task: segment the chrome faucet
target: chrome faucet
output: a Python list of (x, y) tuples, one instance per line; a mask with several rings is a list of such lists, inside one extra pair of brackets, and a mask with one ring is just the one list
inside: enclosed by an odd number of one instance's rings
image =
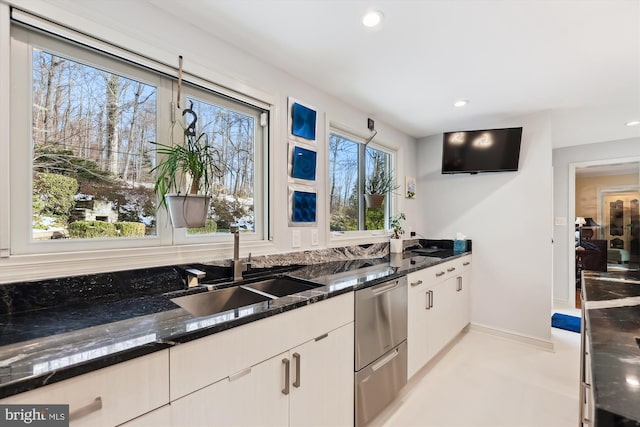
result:
[(232, 263), (233, 267), (233, 275), (234, 281), (242, 280), (243, 278), (242, 274), (246, 267), (239, 258), (239, 226), (231, 226), (230, 229), (234, 236), (233, 255), (233, 259)]

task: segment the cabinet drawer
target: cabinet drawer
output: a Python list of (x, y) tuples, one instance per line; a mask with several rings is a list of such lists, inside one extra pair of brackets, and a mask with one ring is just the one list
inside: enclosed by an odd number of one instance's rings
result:
[(455, 259), (457, 260), (448, 261), (426, 269), (424, 271), (426, 275), (428, 282), (428, 286), (431, 286), (442, 281), (446, 280), (451, 277), (459, 273), (462, 269), (462, 264), (459, 259)]
[(112, 426), (120, 424), (168, 403), (169, 399), (169, 353), (167, 349), (152, 354), (131, 360), (14, 396), (1, 400), (1, 404), (69, 404), (71, 426)]
[(216, 382), (307, 341), (353, 321), (354, 317), (354, 300), (353, 291), (345, 294), (231, 329), (203, 338), (175, 346), (170, 349), (170, 376), (171, 386), (170, 397), (171, 401)]

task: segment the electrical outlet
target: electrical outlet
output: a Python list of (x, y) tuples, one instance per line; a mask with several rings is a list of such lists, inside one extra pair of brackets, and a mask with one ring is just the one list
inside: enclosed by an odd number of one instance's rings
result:
[(312, 229), (311, 232), (311, 245), (313, 245), (315, 246), (319, 244), (318, 237), (318, 230), (316, 229)]
[(292, 230), (292, 248), (299, 248), (301, 245), (301, 235), (300, 230)]

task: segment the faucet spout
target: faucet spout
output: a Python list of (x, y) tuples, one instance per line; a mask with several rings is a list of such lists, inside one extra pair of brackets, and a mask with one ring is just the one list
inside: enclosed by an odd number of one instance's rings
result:
[(245, 268), (244, 264), (240, 261), (239, 256), (239, 226), (231, 226), (230, 230), (233, 235), (234, 240), (233, 251), (233, 273), (234, 281), (238, 281), (243, 279), (242, 274)]

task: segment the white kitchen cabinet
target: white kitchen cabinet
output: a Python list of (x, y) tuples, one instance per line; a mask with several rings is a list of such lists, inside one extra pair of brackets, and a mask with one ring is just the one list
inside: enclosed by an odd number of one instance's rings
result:
[(421, 270), (408, 275), (409, 288), (408, 293), (408, 378), (410, 378), (435, 356), (440, 351), (468, 324), (470, 319), (469, 308), (471, 265), (471, 256), (466, 256), (461, 258)]
[(171, 426), (311, 426), (350, 426), (353, 422), (353, 322), (313, 339), (288, 351), (277, 355), (265, 361), (236, 373), (224, 379), (179, 399), (171, 403)]
[(353, 292), (346, 294), (171, 348), (171, 426), (293, 425), (353, 425)]
[(287, 367), (283, 361), (288, 359), (288, 353), (284, 353), (275, 356), (263, 362), (236, 373), (224, 379), (179, 399), (171, 403), (171, 426), (284, 426), (288, 424), (289, 396), (284, 394), (285, 386), (285, 371)]
[(354, 409), (354, 381), (353, 377), (354, 357), (354, 324), (350, 323), (326, 334), (309, 341), (290, 351), (291, 365), (290, 426), (349, 426), (353, 425)]
[(70, 404), (70, 425), (74, 427), (88, 426), (93, 427), (118, 425), (169, 403), (169, 353), (167, 349), (88, 373), (0, 400), (1, 404)]

